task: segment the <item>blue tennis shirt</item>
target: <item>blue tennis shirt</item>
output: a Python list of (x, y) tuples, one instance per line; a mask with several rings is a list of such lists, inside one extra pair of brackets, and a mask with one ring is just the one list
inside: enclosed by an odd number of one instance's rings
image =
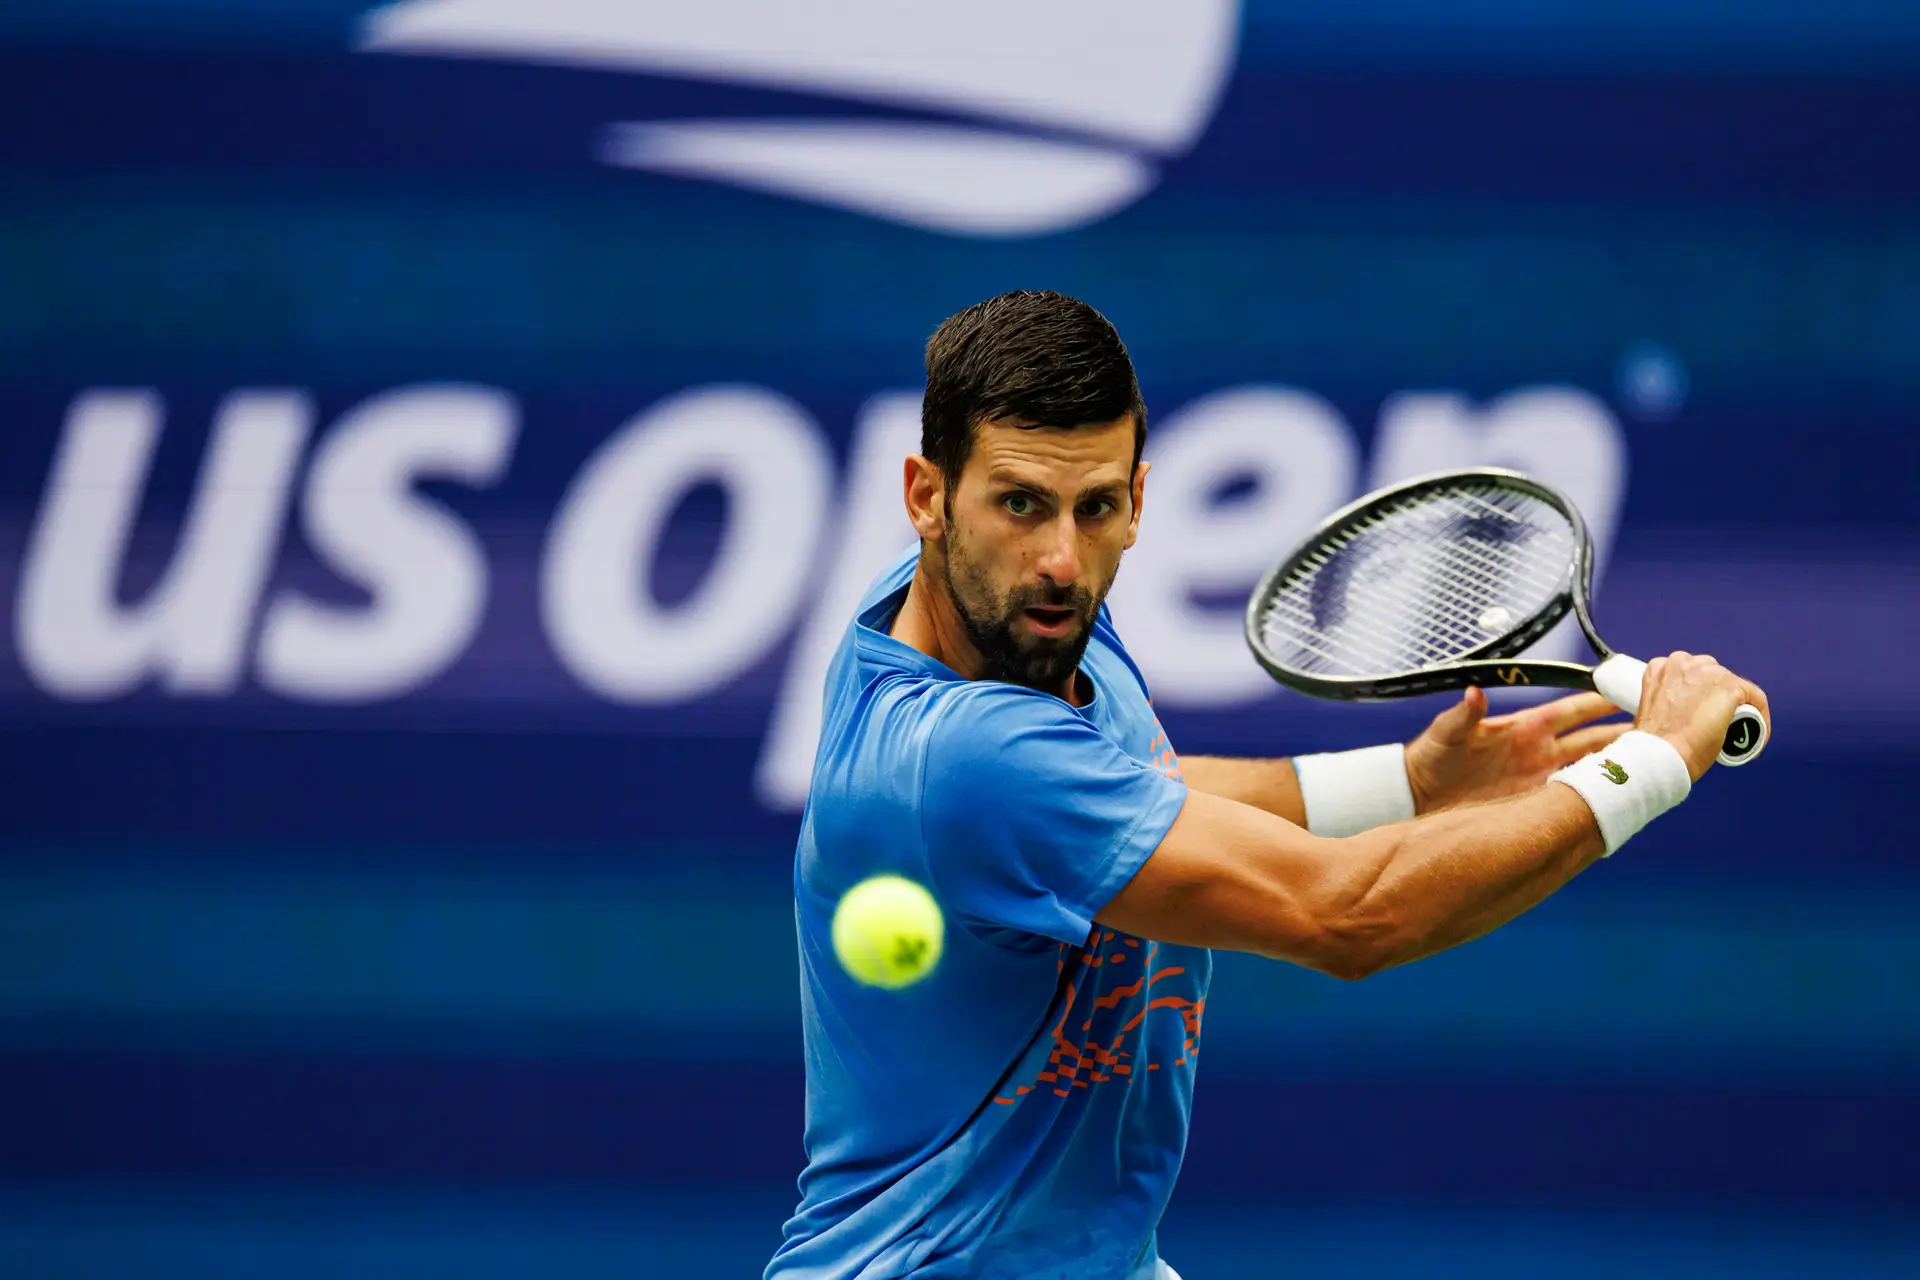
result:
[[(766, 1273), (768, 1280), (917, 1277), (1145, 1280), (1156, 1272), (1155, 1232), (1182, 1161), (1211, 957), (1205, 949), (1162, 945), (1096, 926), (1092, 918), (1139, 869), (1175, 819), (1188, 792), (1137, 670), (1102, 609), (1080, 669), (1095, 695), (1085, 708), (1006, 682), (970, 681), (887, 634), (918, 561), (910, 551), (871, 587), (830, 668), (821, 741), (797, 851), (795, 881), (808, 1089), (801, 1202)], [(830, 916), (845, 890), (878, 873), (899, 873), (929, 886), (947, 915), (945, 958), (929, 978), (898, 993), (859, 986), (833, 957)]]

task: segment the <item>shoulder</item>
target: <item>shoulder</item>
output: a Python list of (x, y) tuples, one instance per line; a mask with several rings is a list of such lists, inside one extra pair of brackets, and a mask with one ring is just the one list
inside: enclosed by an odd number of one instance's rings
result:
[(981, 681), (950, 691), (927, 734), (924, 789), (929, 802), (973, 803), (1025, 792), (1082, 769), (1106, 769), (1115, 749), (1096, 727), (1062, 700), (1040, 692), (1002, 683)]
[(1094, 732), (1089, 724), (1064, 701), (1051, 695), (1003, 682), (982, 680), (955, 683), (942, 690), (928, 734), (928, 750), (948, 763), (975, 757), (997, 757), (1033, 736), (1072, 735), (1078, 730)]

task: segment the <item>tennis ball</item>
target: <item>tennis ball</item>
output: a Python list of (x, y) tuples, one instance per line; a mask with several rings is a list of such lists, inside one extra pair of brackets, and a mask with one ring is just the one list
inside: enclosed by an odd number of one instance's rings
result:
[(944, 947), (944, 916), (932, 895), (921, 884), (890, 873), (872, 877), (854, 886), (842, 897), (834, 913), (831, 930), (833, 947), (841, 964), (861, 984), (898, 991), (926, 977), (938, 963)]

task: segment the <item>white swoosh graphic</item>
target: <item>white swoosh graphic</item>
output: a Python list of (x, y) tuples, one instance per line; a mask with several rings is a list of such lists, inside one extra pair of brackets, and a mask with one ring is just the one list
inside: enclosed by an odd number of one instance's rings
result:
[(398, 52), (492, 57), (669, 73), (955, 111), (1102, 136), (1167, 153), (1190, 146), (1210, 117), (1233, 60), (1238, 31), (1238, 0), (843, 0), (405, 0), (367, 15), (362, 30), (364, 49)]
[(1132, 153), (941, 125), (865, 121), (782, 121), (699, 121), (618, 125), (608, 130), (600, 155), (611, 164), (665, 173), (721, 180), (790, 197), (820, 202), (932, 230), (988, 236), (1020, 236), (1065, 229), (1100, 219), (1138, 198), (1155, 182), (1155, 170)]

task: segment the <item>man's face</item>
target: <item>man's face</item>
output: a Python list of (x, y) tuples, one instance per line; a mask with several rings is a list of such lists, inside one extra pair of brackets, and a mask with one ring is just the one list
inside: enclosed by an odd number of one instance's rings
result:
[(1123, 552), (1134, 543), (1144, 466), (1134, 473), (1134, 426), (1130, 416), (1108, 424), (1070, 429), (1024, 429), (991, 421), (977, 428), (973, 450), (958, 483), (948, 483), (944, 539), (948, 592), (967, 634), (983, 660), (982, 676), (1054, 692), (1071, 678), (1089, 641), (1096, 612), (1112, 584)]

